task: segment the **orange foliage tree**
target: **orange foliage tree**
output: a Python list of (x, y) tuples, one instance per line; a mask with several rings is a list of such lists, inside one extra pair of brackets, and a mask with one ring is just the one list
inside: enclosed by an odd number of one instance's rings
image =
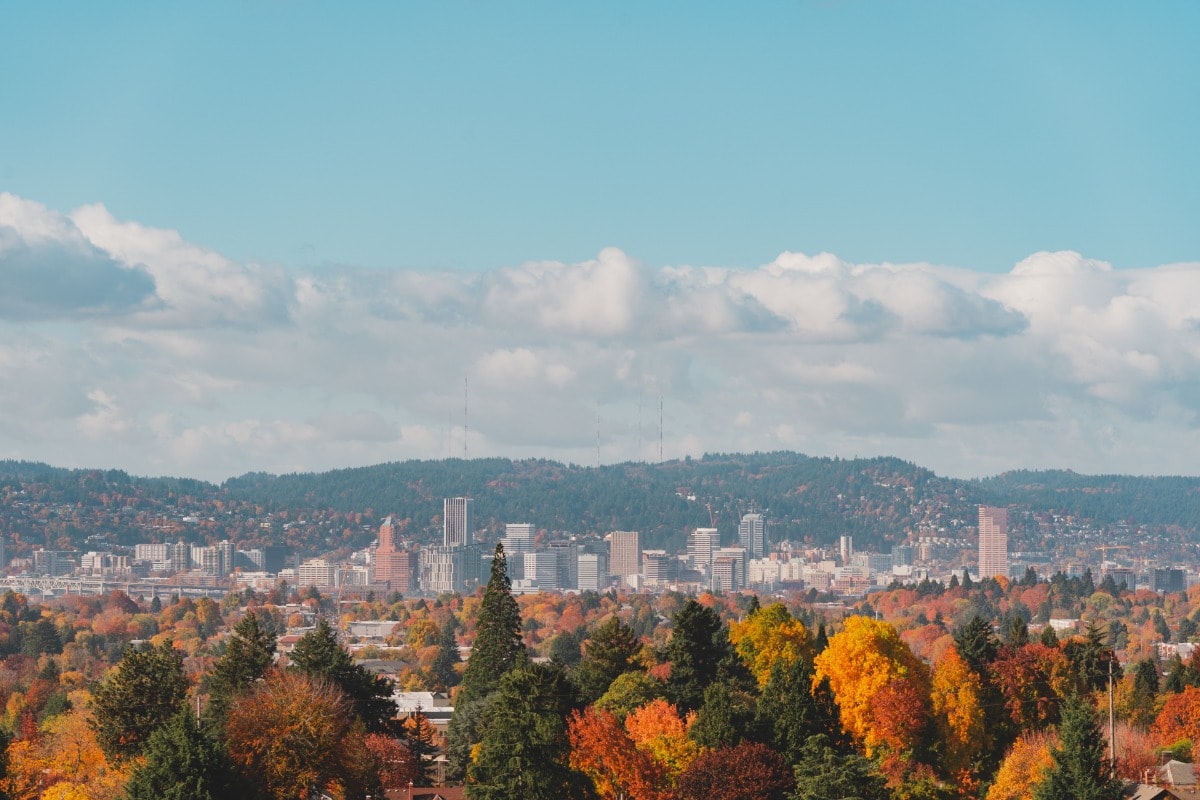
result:
[(979, 677), (961, 656), (955, 646), (951, 645), (935, 666), (932, 680), (931, 703), (939, 740), (942, 745), (943, 768), (946, 774), (965, 782), (974, 762), (981, 753), (985, 739), (984, 712), (981, 702), (982, 685)]
[(794, 618), (782, 603), (774, 603), (753, 611), (744, 621), (731, 623), (729, 627), (729, 639), (762, 688), (766, 684), (776, 663), (787, 667), (802, 657), (811, 657), (811, 636), (802, 622)]
[(568, 734), (571, 744), (570, 765), (590, 777), (601, 800), (657, 800), (665, 795), (665, 768), (647, 752), (637, 747), (617, 718), (609, 712), (590, 707), (582, 712), (575, 711), (569, 719)]
[(630, 737), (637, 747), (647, 753), (664, 768), (669, 782), (673, 782), (678, 775), (689, 766), (699, 753), (699, 746), (688, 737), (688, 729), (695, 718), (695, 714), (689, 714), (685, 720), (680, 716), (676, 707), (662, 698), (651, 701), (632, 712), (626, 717), (625, 726)]
[(902, 710), (911, 717), (906, 721), (911, 729), (919, 731), (928, 723), (930, 690), (928, 670), (901, 639), (892, 625), (864, 617), (857, 616), (846, 619), (844, 629), (831, 638), (826, 649), (815, 658), (814, 687), (824, 678), (828, 679), (840, 709), (843, 728), (871, 754), (880, 746), (897, 744), (895, 720), (878, 717), (883, 709), (872, 699), (896, 680), (906, 681), (890, 690), (897, 693), (902, 685), (904, 696), (911, 701)]
[(986, 800), (1025, 800), (1033, 796), (1033, 788), (1041, 782), (1054, 762), (1050, 751), (1057, 741), (1056, 735), (1043, 731), (1027, 731), (1018, 738), (1003, 761), (986, 796)]
[(1188, 740), (1194, 743), (1200, 742), (1200, 687), (1188, 686), (1180, 693), (1169, 695), (1151, 728), (1155, 741), (1162, 746), (1170, 746), (1182, 740)]
[(226, 729), (230, 757), (249, 775), (257, 779), (268, 796), (280, 800), (309, 800), (314, 789), (333, 789), (339, 795), (351, 778), (353, 755), (348, 749), (353, 716), (347, 696), (327, 681), (299, 672), (274, 671), (251, 692), (236, 699), (230, 709)]

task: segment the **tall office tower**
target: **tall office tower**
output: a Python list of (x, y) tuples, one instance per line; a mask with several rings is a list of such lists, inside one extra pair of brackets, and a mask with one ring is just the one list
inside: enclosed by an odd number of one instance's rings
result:
[(850, 566), (854, 553), (853, 544), (853, 536), (844, 535), (839, 537), (839, 548), (842, 566)]
[(766, 554), (765, 523), (763, 515), (756, 513), (743, 514), (738, 530), (740, 547), (746, 550), (747, 558), (761, 558)]
[(471, 542), (474, 528), (473, 517), (473, 501), (470, 497), (445, 498), (444, 503), (443, 521), (444, 527), (444, 547), (463, 547)]
[(223, 577), (233, 572), (236, 564), (235, 557), (236, 550), (232, 542), (228, 540), (222, 540), (215, 545), (220, 554), (221, 561), (219, 574)]
[(541, 591), (555, 591), (562, 588), (559, 584), (558, 555), (552, 552), (543, 551), (525, 553), (523, 557), (525, 578), (534, 581), (535, 586)]
[(523, 554), (534, 551), (534, 525), (527, 523), (507, 523), (505, 536), (502, 541), (507, 562), (508, 572), (510, 579), (519, 579), (524, 577), (523, 566)]
[(609, 570), (612, 575), (627, 578), (640, 574), (641, 560), (640, 533), (636, 531), (613, 531), (606, 536), (609, 542)]
[(607, 555), (600, 553), (579, 553), (578, 558), (578, 590), (583, 591), (602, 591), (608, 586), (608, 574)]
[(979, 578), (984, 579), (997, 576), (1008, 577), (1009, 572), (1008, 559), (1008, 513), (1006, 509), (984, 506), (980, 506), (978, 527), (979, 537)]
[(547, 542), (547, 551), (556, 555), (558, 567), (557, 587), (561, 590), (570, 590), (578, 588), (578, 555), (579, 549), (576, 542), (568, 539), (562, 539)]
[(736, 581), (736, 588), (740, 589), (746, 585), (746, 577), (747, 553), (745, 549), (740, 547), (727, 547), (716, 549), (713, 554), (714, 574), (715, 579), (715, 566), (720, 558), (732, 558), (734, 561), (734, 574)]
[(171, 568), (173, 572), (180, 572), (187, 571), (191, 566), (191, 547), (185, 543), (181, 541), (173, 545), (171, 551)]
[(688, 540), (688, 559), (692, 567), (697, 569), (706, 570), (710, 567), (713, 553), (720, 545), (720, 537), (717, 528), (696, 528)]
[(416, 584), (417, 570), (416, 553), (407, 548), (399, 547), (399, 530), (392, 516), (388, 516), (379, 528), (379, 544), (375, 551), (374, 560), (374, 578), (375, 582), (388, 584), (389, 588), (404, 594), (410, 593)]

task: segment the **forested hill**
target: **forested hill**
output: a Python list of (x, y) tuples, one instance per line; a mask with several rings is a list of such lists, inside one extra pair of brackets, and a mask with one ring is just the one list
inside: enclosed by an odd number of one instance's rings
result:
[[(217, 485), (189, 479), (132, 477), (121, 471), (70, 470), (23, 462), (0, 462), (0, 530), (24, 541), (64, 547), (100, 533), (121, 543), (158, 538), (265, 540), (274, 537), (311, 552), (368, 543), (379, 518), (389, 514), (408, 521), (408, 533), (421, 542), (438, 538), (443, 497), (473, 496), (477, 525), (500, 533), (504, 522), (531, 522), (542, 530), (587, 533), (624, 529), (643, 531), (645, 546), (682, 550), (687, 530), (716, 521), (726, 542), (733, 539), (739, 514), (755, 509), (768, 513), (771, 538), (830, 543), (843, 534), (853, 535), (860, 548), (883, 545), (919, 531), (952, 535), (955, 528), (973, 523), (977, 503), (1000, 504), (1031, 512), (1025, 516), (1064, 515), (1105, 525), (1128, 521), (1200, 533), (1200, 478), (1089, 477), (1067, 472), (1016, 472), (978, 481), (948, 479), (896, 458), (833, 459), (778, 452), (761, 454), (723, 454), (656, 464), (632, 463), (586, 468), (542, 460), (487, 459), (399, 462), (319, 473), (282, 475), (248, 474)], [(165, 522), (185, 516), (202, 519), (199, 532)]]

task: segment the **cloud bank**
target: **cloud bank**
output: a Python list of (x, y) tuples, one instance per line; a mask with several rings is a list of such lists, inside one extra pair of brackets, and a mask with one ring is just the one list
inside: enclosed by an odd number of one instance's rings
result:
[(1002, 275), (927, 264), (851, 264), (830, 255), (786, 252), (756, 269), (692, 266), (652, 267), (613, 247), (582, 263), (534, 262), (479, 273), (337, 269), (303, 272), (230, 260), (173, 232), (117, 219), (101, 204), (62, 213), (13, 195), (0, 194), (0, 457), (220, 479), (252, 470), (315, 470), (401, 459), (492, 455), (541, 456), (584, 464), (658, 458), (660, 398), (664, 458), (718, 451), (793, 449), (817, 455), (897, 455), (950, 475), (977, 476), (1017, 467), (1066, 467), (1088, 472), (1195, 473), (1200, 397), (1200, 262), (1123, 271), (1073, 252), (1036, 252)]

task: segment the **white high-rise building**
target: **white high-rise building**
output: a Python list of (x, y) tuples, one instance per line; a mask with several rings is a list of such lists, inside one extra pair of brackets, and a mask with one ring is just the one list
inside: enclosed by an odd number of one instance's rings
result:
[(694, 568), (707, 571), (711, 565), (713, 551), (720, 547), (720, 537), (717, 528), (696, 528), (688, 540), (688, 557), (690, 565)]
[(979, 578), (984, 579), (997, 576), (1009, 577), (1008, 555), (1008, 513), (1006, 509), (984, 506), (979, 506)]
[(602, 591), (608, 587), (608, 574), (607, 557), (601, 553), (585, 553), (578, 554), (578, 590), (583, 591)]
[(748, 558), (762, 558), (766, 553), (765, 520), (762, 514), (754, 513), (743, 514), (738, 530), (739, 544), (746, 552)]
[(525, 580), (531, 580), (540, 591), (557, 591), (560, 587), (558, 581), (559, 572), (558, 567), (558, 554), (551, 552), (544, 551), (527, 553), (523, 554)]
[(611, 574), (627, 579), (640, 574), (641, 570), (641, 560), (640, 533), (636, 531), (613, 531), (606, 536), (609, 542), (609, 569)]
[(746, 575), (747, 553), (745, 549), (740, 547), (726, 547), (715, 550), (713, 554), (714, 572), (714, 582), (716, 578), (715, 565), (719, 559), (733, 559), (734, 578), (736, 589), (746, 587)]
[(470, 497), (444, 498), (443, 524), (444, 528), (444, 547), (461, 547), (471, 543), (474, 529), (473, 512), (473, 501)]

